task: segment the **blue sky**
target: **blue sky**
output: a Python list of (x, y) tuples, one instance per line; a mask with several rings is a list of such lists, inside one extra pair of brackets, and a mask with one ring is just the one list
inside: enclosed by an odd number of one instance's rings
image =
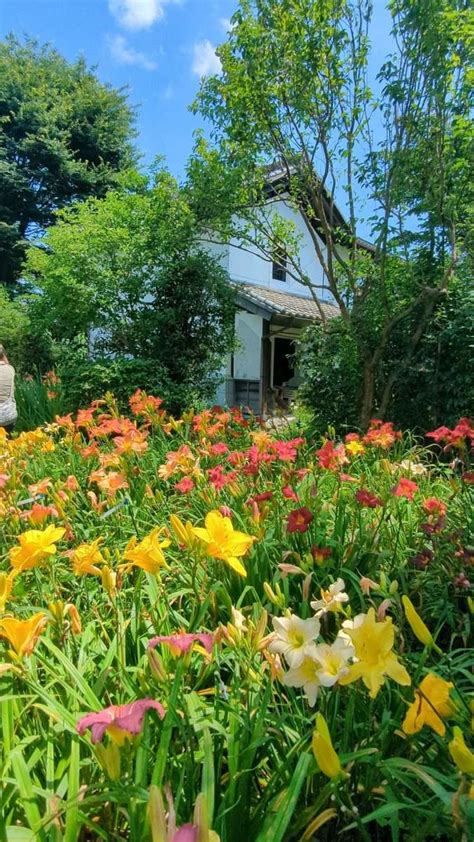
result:
[(139, 135), (137, 142), (145, 163), (150, 162), (157, 154), (164, 155), (171, 170), (179, 176), (183, 173), (186, 159), (192, 147), (192, 133), (200, 125), (199, 120), (187, 110), (198, 88), (201, 74), (215, 70), (217, 60), (212, 48), (225, 39), (227, 22), (236, 7), (236, 0), (0, 0), (0, 28), (2, 37), (11, 32), (18, 36), (25, 33), (43, 42), (49, 42), (70, 61), (82, 54), (89, 64), (97, 64), (99, 77), (117, 87), (128, 86), (130, 101), (138, 106), (137, 125)]
[[(151, 162), (156, 155), (164, 155), (171, 171), (178, 176), (183, 176), (186, 159), (191, 151), (193, 131), (200, 126), (199, 119), (187, 110), (198, 88), (200, 76), (218, 69), (218, 61), (214, 53), (215, 46), (224, 40), (228, 22), (237, 5), (237, 0), (0, 0), (0, 31), (2, 37), (11, 32), (18, 36), (25, 34), (50, 43), (70, 61), (82, 54), (89, 64), (96, 64), (99, 77), (117, 87), (128, 86), (130, 101), (137, 106), (138, 147), (143, 156), (143, 165)], [(379, 64), (389, 45), (388, 23), (384, 0), (375, 0), (374, 26), (372, 31), (374, 65)]]

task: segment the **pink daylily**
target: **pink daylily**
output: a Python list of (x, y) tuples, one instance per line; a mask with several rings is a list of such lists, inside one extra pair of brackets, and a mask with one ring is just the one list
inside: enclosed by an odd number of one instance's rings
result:
[(186, 654), (193, 646), (195, 642), (201, 643), (205, 650), (210, 654), (214, 643), (214, 635), (210, 633), (196, 633), (176, 632), (175, 634), (166, 636), (157, 636), (151, 639), (148, 644), (148, 648), (155, 648), (159, 643), (163, 643), (169, 646), (171, 653), (177, 657)]
[(165, 709), (158, 701), (151, 699), (141, 699), (125, 705), (113, 705), (96, 713), (92, 712), (87, 714), (80, 719), (76, 726), (77, 732), (81, 735), (90, 727), (92, 743), (101, 742), (106, 732), (120, 746), (125, 740), (141, 732), (146, 711), (154, 708), (162, 719), (165, 715)]

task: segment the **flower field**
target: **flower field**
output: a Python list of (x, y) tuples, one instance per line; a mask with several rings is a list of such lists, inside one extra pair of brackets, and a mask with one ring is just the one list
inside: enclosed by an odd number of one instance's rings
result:
[(424, 447), (377, 420), (366, 434), (310, 441), (296, 429), (272, 430), (236, 411), (210, 410), (171, 418), (157, 399), (138, 391), (130, 400), (130, 418), (119, 415), (111, 396), (78, 413), (9, 440), (0, 432), (0, 657), (1, 759), (0, 842), (120, 840), (135, 842), (268, 842), (340, 839), (394, 840), (469, 839), (474, 833), (474, 783), (472, 649), (474, 534), (474, 474), (468, 464), (474, 433), (468, 420), (431, 432)]

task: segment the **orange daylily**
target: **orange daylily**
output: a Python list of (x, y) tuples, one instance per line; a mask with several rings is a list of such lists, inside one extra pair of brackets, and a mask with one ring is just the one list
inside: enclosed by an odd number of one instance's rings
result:
[(88, 574), (101, 576), (101, 569), (96, 565), (103, 564), (105, 560), (99, 548), (104, 539), (100, 537), (89, 543), (83, 543), (73, 550), (71, 557), (73, 566), (73, 570), (76, 575), (83, 575)]

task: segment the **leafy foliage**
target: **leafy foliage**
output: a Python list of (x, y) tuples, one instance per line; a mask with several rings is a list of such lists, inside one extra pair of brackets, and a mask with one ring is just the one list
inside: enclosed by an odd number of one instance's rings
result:
[[(199, 230), (185, 194), (169, 174), (162, 169), (157, 171), (152, 184), (137, 174), (122, 191), (110, 191), (104, 199), (93, 198), (63, 210), (44, 238), (45, 249), (30, 248), (27, 267), (29, 277), (41, 290), (32, 308), (32, 319), (59, 344), (57, 366), (71, 408), (77, 408), (86, 395), (91, 398), (109, 388), (125, 400), (133, 385), (161, 392), (175, 409), (213, 396), (225, 354), (233, 344), (234, 295), (226, 273), (219, 263), (199, 246)], [(77, 357), (71, 356), (76, 338), (87, 336), (91, 362), (87, 360), (82, 350)]]
[(134, 155), (130, 142), (132, 131), (133, 113), (123, 93), (101, 83), (82, 58), (71, 65), (50, 46), (41, 46), (34, 40), (19, 41), (10, 35), (0, 46), (0, 121), (2, 128), (0, 141), (0, 281), (9, 283), (18, 278), (28, 239), (35, 237), (52, 221), (55, 210), (73, 200), (92, 195), (103, 195), (110, 186), (117, 184), (120, 173), (134, 163)]
[[(277, 248), (289, 255), (289, 272), (317, 297), (321, 282), (307, 275), (299, 259), (295, 231), (274, 208), (278, 201), (304, 218), (331, 294), (340, 310), (361, 367), (362, 386), (358, 395), (359, 422), (364, 428), (375, 411), (386, 417), (394, 399), (401, 400), (404, 378), (446, 292), (455, 282), (472, 248), (472, 141), (472, 10), (466, 0), (391, 1), (394, 48), (379, 69), (376, 92), (369, 90), (366, 62), (370, 45), (372, 3), (367, 0), (328, 0), (317, 4), (303, 0), (241, 0), (227, 41), (218, 50), (223, 73), (204, 79), (194, 108), (212, 123), (211, 143), (199, 138), (189, 171), (196, 207), (204, 216), (209, 212), (209, 195), (216, 196), (213, 225), (221, 235), (268, 254)], [(370, 228), (374, 246), (360, 239), (360, 230)], [(335, 202), (345, 202), (345, 219)]]

